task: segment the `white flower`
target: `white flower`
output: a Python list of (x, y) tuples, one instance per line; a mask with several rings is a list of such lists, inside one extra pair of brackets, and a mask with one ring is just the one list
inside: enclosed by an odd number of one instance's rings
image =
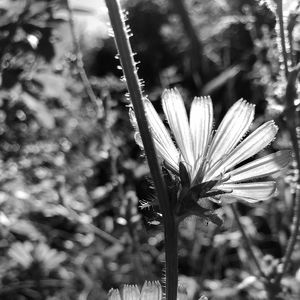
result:
[[(157, 281), (150, 282), (146, 281), (143, 286), (141, 292), (136, 285), (124, 285), (121, 294), (118, 289), (111, 289), (108, 294), (108, 300), (162, 300), (162, 289), (161, 284)], [(187, 300), (187, 292), (185, 288), (179, 285), (177, 293), (177, 300)]]
[(162, 289), (160, 283), (157, 281), (152, 282), (148, 282), (146, 281), (143, 286), (141, 292), (140, 292), (139, 288), (135, 285), (124, 285), (121, 295), (118, 289), (111, 289), (109, 292), (108, 296), (108, 300), (161, 300), (162, 298)]
[[(291, 155), (289, 150), (278, 151), (233, 169), (238, 165), (256, 154), (272, 142), (278, 130), (273, 121), (266, 122), (241, 141), (248, 131), (253, 120), (255, 106), (244, 100), (237, 101), (228, 111), (215, 133), (213, 131), (213, 109), (211, 97), (195, 97), (191, 105), (189, 121), (182, 97), (175, 88), (164, 92), (162, 96), (163, 109), (176, 143), (176, 147), (168, 131), (150, 101), (146, 99), (144, 103), (148, 120), (154, 140), (157, 153), (169, 169), (178, 175), (180, 162), (184, 165), (189, 175), (191, 187), (203, 183), (211, 181), (217, 182), (210, 191), (221, 191), (225, 193), (216, 197), (210, 197), (209, 200), (224, 200), (228, 201), (241, 200), (253, 203), (259, 201), (266, 200), (272, 196), (276, 188), (276, 181), (263, 181), (255, 182), (254, 179), (264, 178), (280, 171), (289, 163)], [(138, 131), (135, 136), (138, 144), (142, 146), (141, 138)], [(132, 113), (131, 118), (134, 124), (134, 117)]]

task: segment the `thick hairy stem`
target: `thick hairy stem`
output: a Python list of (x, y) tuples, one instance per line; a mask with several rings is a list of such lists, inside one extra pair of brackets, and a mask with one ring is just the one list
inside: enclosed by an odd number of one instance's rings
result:
[(165, 234), (166, 268), (166, 300), (177, 300), (177, 283), (178, 279), (177, 272), (177, 229), (173, 210), (170, 206), (168, 193), (162, 176), (153, 141), (146, 117), (144, 108), (142, 91), (139, 79), (137, 73), (136, 65), (133, 58), (133, 54), (129, 40), (128, 30), (126, 26), (119, 2), (116, 0), (106, 0), (106, 4), (108, 9), (115, 40), (119, 54), (122, 67), (125, 77), (131, 100), (135, 113), (136, 118), (143, 143), (153, 181), (155, 186), (158, 199), (163, 216)]
[(175, 217), (169, 219), (169, 224), (164, 223), (165, 235), (165, 248), (166, 270), (166, 300), (171, 300), (169, 299), (176, 300), (177, 298), (178, 276), (178, 244), (177, 227), (175, 223)]

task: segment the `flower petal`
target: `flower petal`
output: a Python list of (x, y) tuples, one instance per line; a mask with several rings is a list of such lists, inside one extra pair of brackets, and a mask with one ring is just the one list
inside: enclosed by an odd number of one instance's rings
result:
[[(165, 160), (166, 164), (174, 171), (178, 172), (179, 154), (165, 126), (150, 101), (146, 99), (144, 102), (145, 108), (146, 113), (147, 117), (158, 154), (161, 158)], [(141, 143), (141, 138), (139, 134), (134, 137), (139, 146)], [(132, 120), (133, 118), (130, 114), (130, 119)], [(134, 125), (135, 123), (131, 121)], [(135, 125), (136, 129), (137, 125)]]
[(180, 285), (179, 283), (177, 291), (177, 300), (187, 300), (188, 298), (187, 290), (185, 286), (184, 285)]
[(254, 155), (271, 143), (275, 136), (278, 130), (278, 129), (273, 120), (265, 123), (258, 128), (251, 134), (242, 142), (231, 152), (221, 161), (211, 168), (208, 172), (205, 177), (205, 181), (212, 180), (210, 179), (225, 172), (236, 165)]
[(258, 202), (268, 200), (268, 199), (263, 200), (259, 200), (247, 197), (239, 197), (229, 194), (225, 194), (221, 196), (220, 202), (223, 203), (230, 204), (238, 202), (246, 202), (246, 204), (254, 204)]
[(111, 289), (108, 293), (108, 300), (121, 300), (121, 297), (118, 289)]
[(144, 300), (161, 300), (162, 298), (162, 289), (160, 284), (158, 281), (152, 282), (148, 282), (146, 281), (143, 286), (142, 288), (141, 295), (141, 299)]
[(177, 89), (165, 90), (162, 96), (163, 109), (178, 146), (180, 149), (184, 159), (192, 167), (194, 163), (193, 143), (187, 116), (186, 111), (183, 100)]
[(213, 139), (209, 150), (208, 157), (212, 164), (214, 163), (227, 154), (236, 146), (248, 130), (253, 120), (254, 116), (254, 105), (249, 103), (244, 100), (239, 100), (232, 106), (223, 119)]
[(195, 159), (197, 159), (205, 154), (207, 149), (210, 137), (212, 131), (213, 121), (213, 109), (211, 97), (207, 97), (195, 97), (192, 103), (190, 111), (190, 126), (193, 143), (194, 155)]
[(229, 182), (236, 182), (243, 181), (256, 178), (265, 177), (273, 174), (278, 172), (287, 166), (291, 159), (291, 151), (287, 150), (283, 150), (263, 157), (253, 161), (234, 170), (228, 173), (227, 173), (230, 177)]
[(140, 300), (140, 292), (137, 286), (135, 285), (124, 285), (122, 293), (123, 297), (121, 298), (124, 300)]
[(272, 181), (267, 182), (245, 183), (225, 183), (217, 187), (219, 189), (230, 192), (230, 194), (222, 195), (222, 199), (230, 198), (232, 197), (236, 199), (242, 198), (244, 200), (250, 202), (254, 202), (266, 200), (270, 198), (274, 193), (276, 189), (276, 182)]

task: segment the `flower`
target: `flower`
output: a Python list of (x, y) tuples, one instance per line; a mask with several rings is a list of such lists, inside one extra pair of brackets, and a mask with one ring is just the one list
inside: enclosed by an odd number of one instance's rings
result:
[[(124, 285), (123, 289), (121, 293), (118, 289), (111, 289), (108, 294), (108, 300), (159, 300), (163, 299), (162, 294), (162, 289), (161, 284), (157, 281), (149, 282), (151, 281), (146, 281), (143, 286), (141, 292), (137, 286), (138, 285)], [(177, 290), (177, 300), (188, 300), (188, 294), (185, 286), (180, 284), (179, 283)], [(207, 300), (207, 297), (202, 296), (198, 300)]]
[[(161, 300), (162, 298), (162, 289), (160, 283), (157, 281), (152, 282), (146, 281), (143, 286), (141, 292), (139, 289), (136, 285), (124, 285), (123, 289), (121, 294), (118, 289), (111, 289), (108, 294), (108, 300)], [(186, 289), (180, 286), (178, 288), (177, 300), (187, 300), (187, 294)]]
[[(269, 199), (274, 194), (276, 187), (276, 181), (266, 181), (261, 179), (278, 172), (290, 162), (291, 154), (289, 150), (284, 150), (268, 155), (234, 168), (258, 153), (273, 141), (279, 128), (271, 120), (263, 124), (243, 140), (250, 127), (254, 117), (255, 106), (242, 99), (238, 101), (229, 109), (215, 133), (213, 131), (213, 109), (211, 97), (195, 97), (191, 106), (189, 120), (187, 115), (183, 100), (177, 89), (165, 90), (162, 96), (163, 110), (175, 140), (177, 147), (175, 145), (168, 131), (150, 101), (145, 99), (144, 104), (147, 117), (150, 126), (158, 156), (163, 160), (166, 167), (174, 173), (181, 177), (183, 165), (188, 175), (191, 188), (211, 182), (209, 194), (204, 198), (214, 201), (231, 201), (240, 200), (252, 203)], [(142, 142), (138, 130), (134, 136), (138, 144), (142, 147)], [(133, 113), (131, 113), (131, 120), (136, 127)]]
[(137, 285), (124, 285), (121, 295), (118, 289), (111, 289), (108, 294), (108, 300), (151, 300), (161, 300), (162, 298), (162, 289), (160, 283), (157, 281), (152, 282), (148, 282), (146, 281), (143, 286), (141, 292), (137, 286)]

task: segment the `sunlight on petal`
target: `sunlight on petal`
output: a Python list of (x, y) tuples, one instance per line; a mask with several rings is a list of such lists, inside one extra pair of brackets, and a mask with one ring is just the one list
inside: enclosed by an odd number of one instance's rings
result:
[(190, 165), (193, 166), (194, 162), (193, 147), (193, 143), (189, 125), (187, 116), (186, 111), (183, 100), (177, 89), (165, 90), (162, 96), (163, 109), (178, 146), (180, 149), (185, 161)]
[(135, 285), (125, 285), (123, 289), (122, 296), (123, 294), (122, 300), (140, 300), (140, 292), (137, 286)]
[(148, 99), (144, 101), (148, 122), (149, 122), (155, 143), (157, 149), (161, 158), (165, 160), (170, 166), (171, 164), (173, 170), (178, 170), (179, 154), (165, 126), (154, 108), (152, 104)]
[(272, 181), (271, 181), (266, 182), (244, 183), (236, 183), (238, 184), (230, 183), (225, 183), (219, 186), (218, 185), (218, 189), (225, 190), (225, 191), (232, 190), (232, 193), (225, 195), (230, 198), (232, 196), (237, 198), (241, 197), (242, 198), (247, 198), (252, 199), (256, 201), (260, 201), (269, 199), (274, 193), (276, 188), (276, 182)]
[(235, 182), (264, 177), (271, 175), (280, 171), (288, 165), (291, 159), (292, 155), (290, 150), (283, 150), (263, 157), (253, 161), (230, 172), (225, 174), (230, 176), (230, 182)]
[(244, 100), (239, 100), (232, 106), (223, 119), (212, 141), (208, 155), (208, 157), (212, 164), (217, 161), (225, 155), (229, 153), (240, 141), (249, 129), (254, 117), (254, 105), (249, 103)]
[(210, 97), (195, 97), (192, 103), (190, 111), (190, 126), (194, 149), (194, 153), (195, 159), (197, 159), (205, 154), (207, 149), (210, 137), (212, 131), (213, 121), (213, 110), (212, 101)]
[(188, 300), (188, 296), (187, 291), (185, 286), (179, 284), (178, 286), (177, 295), (177, 300)]
[(179, 171), (179, 167), (180, 155), (178, 152), (174, 153), (169, 152), (167, 148), (162, 144), (156, 141), (158, 140), (154, 139), (156, 149), (158, 156), (162, 159), (163, 159), (166, 164), (173, 172), (178, 173)]
[[(170, 155), (171, 152), (168, 151), (164, 145), (160, 143), (154, 138), (154, 143), (158, 156), (162, 159), (163, 159), (166, 164), (173, 172), (178, 173), (179, 171), (179, 155), (178, 151), (175, 155)], [(139, 132), (136, 132), (134, 135), (135, 141), (142, 150), (144, 149), (143, 143)]]
[(278, 129), (273, 120), (265, 123), (258, 128), (252, 133), (231, 152), (228, 155), (224, 160), (218, 163), (206, 174), (205, 179), (207, 181), (216, 176), (227, 171), (228, 170), (241, 162), (251, 157), (256, 154), (263, 149), (273, 141), (278, 130)]
[(256, 204), (257, 202), (269, 200), (269, 198), (261, 200), (251, 198), (249, 194), (248, 197), (243, 197), (239, 196), (239, 197), (233, 195), (227, 194), (223, 194), (221, 198), (221, 202), (224, 204), (230, 204), (238, 202), (245, 202), (245, 204)]
[(121, 297), (118, 289), (111, 289), (108, 294), (108, 300), (121, 300)]
[(161, 300), (162, 298), (162, 289), (160, 284), (158, 281), (152, 282), (148, 282), (146, 281), (143, 286), (142, 288), (141, 295), (141, 299), (144, 300)]

